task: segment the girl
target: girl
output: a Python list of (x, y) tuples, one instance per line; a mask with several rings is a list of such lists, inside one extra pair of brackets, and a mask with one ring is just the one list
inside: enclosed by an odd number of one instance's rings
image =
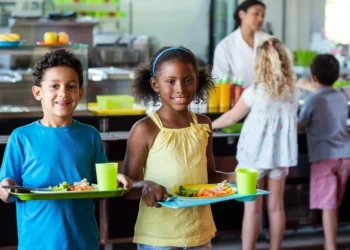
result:
[(234, 14), (235, 26), (235, 30), (221, 41), (219, 43), (216, 48), (214, 53), (213, 70), (213, 75), (215, 78), (219, 78), (227, 76), (243, 78), (245, 88), (253, 84), (254, 76), (254, 60), (256, 47), (261, 40), (269, 36), (269, 34), (265, 33), (260, 30), (264, 20), (266, 5), (260, 1), (256, 0), (245, 0), (237, 7)]
[[(243, 127), (237, 149), (238, 168), (253, 168), (258, 170), (258, 188), (268, 189), (271, 193), (267, 198), (270, 234), (270, 249), (280, 249), (281, 242), (285, 231), (284, 192), (285, 179), (288, 174), (288, 167), (297, 165), (297, 120), (298, 96), (294, 81), (291, 61), (284, 46), (278, 39), (271, 37), (262, 41), (258, 47), (255, 68), (256, 79), (254, 86), (249, 87), (243, 94), (236, 106), (213, 122), (213, 128), (221, 128), (236, 123), (248, 114)], [(245, 208), (242, 233), (243, 249), (255, 249), (255, 243), (258, 237), (259, 219), (262, 208), (262, 197), (251, 203), (245, 203)]]
[(188, 107), (193, 100), (204, 101), (207, 93), (215, 85), (207, 70), (199, 68), (196, 57), (188, 49), (181, 47), (166, 47), (157, 52), (153, 57), (149, 65), (142, 65), (136, 69), (134, 82), (132, 86), (133, 93), (137, 100), (147, 103), (151, 100), (155, 103), (160, 100), (162, 105), (158, 111), (136, 123), (131, 130), (127, 145), (127, 150), (124, 163), (124, 170), (135, 182), (129, 197), (136, 199), (142, 196), (139, 212), (135, 228), (134, 242), (138, 244), (138, 249), (165, 249), (180, 248), (211, 249), (211, 240), (215, 235), (216, 230), (209, 205), (176, 210), (164, 207), (157, 209), (153, 207), (161, 207), (156, 203), (167, 198), (167, 189), (186, 184), (208, 183), (208, 176), (211, 183), (225, 180), (234, 181), (234, 175), (215, 172), (212, 144), (211, 122), (207, 117), (189, 112)]

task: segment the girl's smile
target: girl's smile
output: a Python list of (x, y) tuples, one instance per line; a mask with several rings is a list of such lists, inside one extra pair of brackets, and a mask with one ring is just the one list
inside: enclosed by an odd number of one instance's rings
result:
[(178, 104), (186, 104), (188, 101), (188, 97), (173, 97), (172, 99)]

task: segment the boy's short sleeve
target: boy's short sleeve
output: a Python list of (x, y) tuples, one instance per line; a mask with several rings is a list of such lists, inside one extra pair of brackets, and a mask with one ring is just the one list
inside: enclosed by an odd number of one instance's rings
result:
[(108, 162), (104, 148), (102, 140), (100, 136), (99, 135), (96, 149), (96, 152), (95, 163), (104, 163)]
[(2, 179), (8, 178), (14, 181), (19, 185), (23, 185), (22, 176), (21, 177), (22, 167), (22, 160), (23, 158), (22, 149), (17, 140), (16, 136), (12, 134), (9, 139), (7, 143), (0, 171), (0, 181), (4, 180)]
[(94, 166), (91, 168), (93, 169), (92, 176), (92, 181), (93, 183), (97, 183), (96, 168), (95, 164), (98, 163), (104, 163), (108, 162), (104, 148), (102, 139), (99, 133), (97, 131), (96, 133), (96, 140), (95, 155), (95, 159)]
[(254, 101), (255, 97), (255, 89), (253, 87), (249, 87), (243, 92), (242, 97), (243, 99), (248, 106), (250, 108), (252, 105)]
[(313, 104), (314, 101), (312, 100), (314, 99), (311, 95), (305, 102), (302, 106), (300, 110), (299, 116), (298, 117), (298, 121), (301, 125), (306, 126), (308, 126), (311, 120), (311, 116), (314, 105)]

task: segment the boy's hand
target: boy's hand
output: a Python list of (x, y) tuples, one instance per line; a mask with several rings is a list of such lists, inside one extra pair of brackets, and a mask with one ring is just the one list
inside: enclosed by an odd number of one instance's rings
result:
[(144, 181), (143, 187), (142, 190), (142, 199), (146, 206), (156, 207), (158, 208), (162, 206), (156, 202), (167, 199), (167, 191), (165, 187), (155, 183), (151, 181)]
[(126, 176), (122, 174), (118, 174), (117, 179), (118, 177), (118, 183), (119, 181), (122, 185), (123, 183), (123, 187), (125, 191), (123, 192), (125, 193), (129, 192), (132, 187), (132, 180)]
[(7, 203), (11, 202), (10, 197), (11, 199), (11, 190), (6, 188), (2, 188), (2, 186), (11, 185), (17, 185), (16, 182), (8, 178), (7, 178), (0, 182), (0, 199), (5, 202)]

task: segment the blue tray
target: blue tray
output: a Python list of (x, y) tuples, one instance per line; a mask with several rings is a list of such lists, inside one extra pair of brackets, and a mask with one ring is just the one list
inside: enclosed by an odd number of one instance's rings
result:
[[(242, 202), (246, 202), (253, 201), (255, 200), (257, 196), (266, 195), (270, 194), (270, 192), (263, 190), (258, 189), (255, 195), (241, 195), (236, 193), (228, 196), (225, 196), (216, 198), (200, 199), (182, 198), (178, 196), (173, 196), (166, 201), (159, 201), (158, 204), (159, 204), (166, 207), (178, 209), (179, 208), (183, 208), (199, 206), (216, 203), (231, 200), (236, 200)], [(234, 184), (230, 184), (231, 186), (236, 187), (236, 185)]]

